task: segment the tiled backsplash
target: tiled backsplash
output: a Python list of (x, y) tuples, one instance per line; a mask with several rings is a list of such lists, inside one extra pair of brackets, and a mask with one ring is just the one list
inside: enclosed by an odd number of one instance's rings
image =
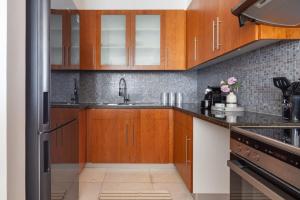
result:
[(272, 78), (278, 76), (284, 76), (293, 81), (300, 79), (300, 41), (292, 41), (290, 42), (280, 42), (260, 49), (212, 66), (198, 70), (198, 91), (199, 99), (203, 99), (205, 88), (209, 85), (214, 86), (219, 84), (221, 80), (226, 79), (231, 76), (237, 77), (241, 83), (242, 86), (238, 93), (238, 100), (241, 105), (245, 106), (246, 110), (268, 114), (281, 115), (281, 101), (282, 95), (281, 91), (273, 86)]
[(292, 82), (300, 78), (300, 41), (291, 41), (289, 42), (280, 42), (240, 56), (224, 62), (195, 71), (185, 72), (79, 72), (54, 72), (52, 79), (52, 93), (53, 101), (69, 101), (73, 90), (73, 78), (80, 79), (80, 102), (119, 102), (123, 100), (118, 95), (118, 85), (121, 77), (125, 77), (127, 83), (131, 101), (146, 102), (160, 102), (160, 93), (164, 91), (171, 92), (182, 92), (184, 95), (184, 103), (196, 103), (203, 99), (205, 88), (209, 85), (213, 86), (218, 85), (221, 80), (235, 75), (241, 83), (242, 87), (239, 91), (238, 96), (239, 103), (244, 106), (249, 111), (279, 115), (281, 114), (281, 91), (273, 86), (272, 78), (276, 76), (287, 76)]
[[(104, 102), (122, 102), (122, 98), (118, 96), (119, 82), (120, 78), (124, 77), (127, 83), (128, 92), (130, 96), (130, 100), (133, 102), (160, 102), (160, 94), (163, 92), (179, 92), (183, 93), (184, 100), (183, 101), (187, 103), (194, 103), (198, 102), (197, 89), (197, 73), (193, 72), (80, 72), (80, 102), (86, 103), (87, 102), (95, 102), (99, 103)], [(73, 78), (79, 76), (75, 73), (65, 72), (55, 72), (53, 75), (53, 101), (62, 101), (65, 99), (69, 100), (73, 89)]]

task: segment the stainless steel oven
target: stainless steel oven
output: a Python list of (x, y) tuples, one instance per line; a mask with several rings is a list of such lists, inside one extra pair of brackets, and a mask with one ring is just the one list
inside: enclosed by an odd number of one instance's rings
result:
[(300, 167), (299, 146), (297, 142), (297, 146), (285, 143), (274, 136), (278, 136), (281, 135), (280, 139), (289, 139), (295, 136), (295, 130), (287, 128), (286, 129), (280, 128), (261, 128), (257, 129), (249, 128), (233, 128), (231, 132), (231, 139), (230, 144), (231, 152), (230, 159), (227, 163), (230, 169), (230, 199), (233, 200), (293, 200), (300, 199)]

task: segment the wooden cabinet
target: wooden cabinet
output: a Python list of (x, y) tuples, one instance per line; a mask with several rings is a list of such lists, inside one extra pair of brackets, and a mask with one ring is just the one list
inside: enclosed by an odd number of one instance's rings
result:
[(144, 163), (171, 163), (173, 159), (172, 158), (172, 142), (173, 144), (172, 137), (172, 126), (173, 124), (170, 115), (172, 115), (172, 111), (165, 109), (144, 109), (140, 111), (140, 131), (139, 148), (140, 156), (139, 162)]
[(80, 29), (81, 29), (80, 40), (81, 45), (80, 52), (80, 61), (81, 69), (86, 70), (181, 70), (186, 69), (186, 53), (185, 49), (186, 29), (185, 30), (186, 20), (185, 11), (80, 11), (81, 22)]
[(170, 112), (169, 110), (133, 109), (89, 109), (87, 115), (87, 158), (88, 162), (97, 163), (168, 163), (172, 161), (172, 138), (172, 127), (169, 116)]
[(185, 70), (186, 68), (186, 28), (185, 30), (186, 22), (186, 11), (175, 11), (169, 10), (171, 11), (165, 11), (165, 66), (164, 70)]
[(70, 70), (79, 69), (79, 60), (80, 56), (79, 52), (80, 48), (80, 41), (79, 37), (80, 31), (79, 27), (80, 21), (79, 13), (76, 11), (52, 10), (50, 18), (50, 61), (52, 69), (57, 70)]
[(84, 168), (85, 164), (87, 161), (87, 151), (86, 153), (87, 145), (87, 117), (86, 110), (81, 110), (80, 109), (78, 118), (79, 124), (79, 158), (80, 170), (82, 170)]
[(80, 21), (81, 19), (80, 28), (80, 69), (83, 70), (96, 70), (99, 62), (99, 50), (99, 37), (97, 37), (99, 29), (98, 26), (99, 26), (97, 18), (97, 13), (94, 11), (81, 10), (83, 11), (80, 11)]
[(174, 162), (177, 169), (179, 173), (186, 185), (188, 189), (192, 192), (193, 188), (193, 132), (193, 118), (189, 115), (183, 113), (179, 111), (175, 111), (174, 114)]
[[(204, 0), (193, 0), (187, 10), (187, 51), (188, 69), (202, 64), (206, 65), (227, 59), (240, 54), (263, 46), (281, 40), (300, 39), (300, 28), (292, 28), (276, 27), (264, 25), (259, 25), (254, 23), (248, 22), (245, 26), (241, 27), (239, 26), (238, 19), (231, 13), (231, 9), (241, 1), (237, 0), (232, 0), (228, 1), (222, 0), (212, 0), (208, 1)], [(243, 51), (236, 51), (239, 49)]]
[(136, 161), (136, 148), (137, 143), (136, 141), (138, 130), (134, 123), (138, 118), (138, 114), (135, 110), (117, 109), (108, 110), (106, 109), (92, 109), (88, 110), (87, 117), (87, 158), (88, 162), (97, 163), (130, 163)]

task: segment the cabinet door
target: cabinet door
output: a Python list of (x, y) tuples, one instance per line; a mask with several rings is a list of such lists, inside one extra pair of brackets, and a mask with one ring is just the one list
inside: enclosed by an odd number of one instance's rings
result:
[(132, 49), (132, 61), (133, 69), (141, 70), (142, 69), (149, 70), (153, 70), (164, 69), (164, 64), (165, 66), (164, 59), (165, 54), (164, 41), (164, 13), (159, 11), (155, 12), (147, 11), (142, 11), (140, 12), (136, 11), (132, 17), (132, 41), (133, 46)]
[(137, 112), (133, 110), (118, 110), (94, 109), (92, 110), (88, 110), (87, 123), (88, 124), (87, 129), (87, 156), (88, 162), (97, 163), (127, 163), (134, 162), (132, 153), (136, 153), (131, 150), (135, 149), (132, 144), (133, 133), (132, 128), (132, 122)]
[(186, 12), (184, 11), (166, 11), (165, 16), (165, 31), (166, 35), (165, 38), (165, 70), (185, 70), (186, 68)]
[[(217, 49), (217, 38), (218, 34), (217, 27), (218, 23), (220, 23), (220, 18), (218, 18), (219, 8), (219, 1), (217, 0), (204, 1), (202, 0), (204, 4), (203, 5), (202, 4), (204, 13), (203, 12), (204, 17), (205, 31), (203, 45), (205, 50), (207, 51), (203, 52), (205, 61), (211, 60), (219, 54), (219, 52)], [(219, 45), (218, 48), (220, 47)]]
[(129, 64), (129, 50), (128, 52), (130, 39), (129, 33), (130, 29), (130, 19), (128, 13), (121, 11), (120, 12), (116, 11), (102, 11), (99, 19), (101, 26), (100, 32), (101, 44), (100, 56), (101, 64), (100, 69), (124, 69), (128, 68)]
[(192, 136), (193, 132), (193, 120), (191, 116), (185, 114), (175, 110), (174, 115), (174, 162), (177, 169), (188, 189), (192, 192), (193, 188), (193, 140)]
[(68, 33), (69, 31), (68, 37), (69, 35), (68, 41), (69, 43), (67, 47), (67, 52), (68, 64), (70, 69), (79, 69), (80, 67), (80, 16), (78, 12), (72, 11), (73, 12), (69, 12), (68, 17), (69, 29)]
[(99, 62), (98, 56), (97, 56), (99, 52), (99, 47), (98, 43), (99, 39), (97, 32), (99, 30), (97, 16), (97, 11), (93, 11), (81, 10), (80, 13), (80, 22), (81, 20), (80, 27), (80, 69), (85, 70), (96, 70)]
[(235, 6), (241, 1), (239, 0), (233, 0), (227, 1), (219, 0), (219, 12), (218, 16), (220, 20), (217, 25), (217, 29), (218, 29), (217, 33), (220, 35), (216, 36), (219, 38), (217, 42), (219, 46), (218, 50), (219, 50), (221, 54), (223, 54), (233, 50), (239, 47), (239, 30), (240, 28), (238, 20), (236, 16), (235, 16), (231, 13), (231, 9)]
[(171, 160), (169, 156), (170, 154), (169, 150), (170, 142), (170, 125), (169, 110), (164, 109), (160, 110), (154, 109), (155, 110), (150, 109), (140, 110), (140, 138), (139, 142), (140, 156), (139, 162), (144, 163), (169, 163)]
[(65, 42), (65, 36), (64, 27), (66, 19), (65, 11), (61, 11), (53, 10), (51, 11), (50, 20), (50, 62), (52, 69), (60, 69), (64, 67), (66, 63), (65, 58), (66, 45)]
[(81, 110), (79, 113), (79, 159), (80, 169), (81, 171), (84, 167), (86, 162), (87, 162), (87, 157), (86, 159), (87, 153), (87, 119), (86, 110)]
[(198, 63), (198, 59), (199, 54), (198, 50), (199, 30), (199, 20), (198, 10), (197, 10), (199, 6), (199, 0), (193, 0), (190, 5), (187, 11), (187, 55), (187, 62), (188, 68), (190, 68), (196, 66)]

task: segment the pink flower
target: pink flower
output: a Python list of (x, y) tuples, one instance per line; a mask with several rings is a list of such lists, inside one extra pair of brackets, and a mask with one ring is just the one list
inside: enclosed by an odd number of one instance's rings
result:
[(234, 77), (232, 77), (228, 78), (228, 81), (227, 81), (229, 85), (232, 85), (236, 83), (237, 81), (238, 80)]
[(225, 93), (229, 93), (230, 91), (230, 89), (228, 85), (222, 85), (221, 87), (221, 91)]

